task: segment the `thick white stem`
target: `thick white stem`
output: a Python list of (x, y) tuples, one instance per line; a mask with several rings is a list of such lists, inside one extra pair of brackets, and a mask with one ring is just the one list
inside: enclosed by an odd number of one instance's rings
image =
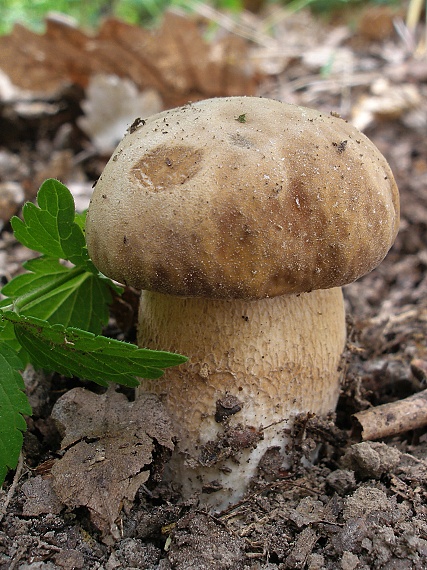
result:
[[(171, 463), (174, 480), (182, 484), (184, 497), (203, 490), (214, 482), (221, 490), (202, 497), (202, 501), (221, 509), (242, 496), (264, 453), (269, 447), (279, 447), (284, 455), (287, 438), (284, 432), (296, 414), (309, 410), (322, 415), (335, 408), (339, 391), (339, 364), (345, 341), (345, 316), (341, 289), (335, 288), (293, 296), (251, 301), (235, 300), (229, 301), (174, 297), (157, 293), (143, 292), (140, 307), (138, 343), (141, 347), (177, 352), (190, 357), (185, 365), (166, 370), (164, 377), (154, 381), (142, 380), (141, 390), (157, 393), (166, 405), (179, 436), (179, 442)], [(264, 438), (258, 441), (259, 432)]]

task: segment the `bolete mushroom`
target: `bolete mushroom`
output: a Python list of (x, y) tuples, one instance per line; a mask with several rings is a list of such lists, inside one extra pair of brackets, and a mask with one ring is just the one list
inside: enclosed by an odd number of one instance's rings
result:
[(219, 509), (241, 497), (267, 448), (276, 447), (285, 455), (286, 431), (296, 414), (307, 411), (323, 414), (335, 409), (339, 392), (340, 360), (346, 339), (344, 303), (340, 287), (371, 271), (383, 259), (395, 239), (399, 221), (398, 189), (387, 161), (366, 136), (340, 118), (269, 99), (250, 97), (232, 97), (207, 100), (159, 113), (134, 125), (115, 151), (97, 183), (88, 212), (86, 234), (90, 256), (101, 272), (116, 280), (142, 290), (137, 341), (140, 346), (183, 353), (190, 358), (187, 364), (166, 370), (163, 379), (153, 381), (141, 380), (141, 390), (154, 392), (163, 398), (180, 438), (170, 467), (173, 478), (182, 484), (184, 496), (204, 490), (206, 502)]

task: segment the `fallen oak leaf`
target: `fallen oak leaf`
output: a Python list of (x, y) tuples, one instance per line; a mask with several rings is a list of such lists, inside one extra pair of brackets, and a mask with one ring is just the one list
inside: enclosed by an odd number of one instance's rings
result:
[(87, 507), (93, 524), (105, 535), (111, 535), (115, 538), (119, 537), (116, 521), (122, 508), (131, 505), (139, 487), (149, 479), (153, 455), (161, 447), (164, 452), (162, 458), (174, 449), (171, 425), (162, 405), (156, 396), (148, 394), (133, 402), (129, 402), (125, 396), (110, 389), (104, 395), (98, 395), (82, 388), (75, 388), (61, 397), (54, 406), (52, 416), (63, 434), (62, 449), (66, 450), (64, 456), (55, 463), (51, 471), (54, 491), (62, 503), (70, 508)]
[(88, 34), (55, 18), (46, 18), (46, 32), (41, 36), (16, 23), (10, 34), (0, 38), (0, 68), (10, 79), (12, 83), (22, 89), (45, 93), (54, 94), (67, 82), (86, 88), (91, 76), (101, 73), (130, 79), (141, 92), (149, 88), (157, 91), (167, 109), (193, 100), (219, 96), (254, 94), (259, 80), (251, 63), (247, 41), (235, 35), (226, 34), (207, 43), (198, 19), (166, 11), (160, 26), (155, 29), (145, 29), (113, 18), (104, 20), (96, 34)]
[(162, 108), (162, 102), (157, 92), (153, 89), (146, 89), (140, 94), (135, 84), (127, 78), (121, 78), (115, 75), (97, 74), (90, 78), (85, 99), (81, 105), (85, 115), (77, 119), (78, 125), (90, 139), (98, 151), (108, 156), (112, 154), (117, 145), (123, 137), (127, 129), (134, 121), (136, 117), (145, 117), (160, 112)]
[(22, 491), (25, 497), (25, 499), (22, 512), (25, 517), (37, 517), (43, 514), (59, 514), (63, 507), (53, 490), (52, 485), (51, 477), (42, 477), (40, 474), (35, 477), (33, 477), (24, 482), (22, 486)]

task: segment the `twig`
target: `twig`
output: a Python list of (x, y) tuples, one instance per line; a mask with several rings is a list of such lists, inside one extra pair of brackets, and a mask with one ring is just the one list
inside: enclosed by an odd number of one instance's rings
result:
[(275, 44), (274, 39), (263, 33), (261, 33), (245, 23), (242, 19), (236, 20), (203, 2), (195, 3), (192, 7), (195, 12), (205, 18), (215, 23), (227, 31), (244, 38), (264, 47), (268, 47)]
[(0, 508), (0, 522), (2, 521), (6, 513), (9, 504), (14, 494), (20, 478), (22, 473), (23, 466), (24, 462), (23, 455), (22, 452), (19, 457), (18, 462), (12, 484), (9, 489), (3, 504)]
[(394, 435), (426, 426), (427, 424), (427, 390), (423, 390), (405, 399), (371, 408), (357, 413), (353, 415), (355, 426), (355, 432), (359, 434), (363, 440), (374, 440)]

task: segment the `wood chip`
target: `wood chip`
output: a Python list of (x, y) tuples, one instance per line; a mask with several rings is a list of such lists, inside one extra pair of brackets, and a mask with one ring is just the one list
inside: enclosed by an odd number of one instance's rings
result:
[(362, 440), (374, 440), (402, 433), (408, 431), (423, 427), (427, 425), (427, 390), (423, 390), (405, 399), (375, 407), (357, 413), (353, 415), (355, 426), (355, 432), (360, 433)]
[(308, 557), (311, 553), (318, 539), (318, 536), (315, 530), (310, 527), (306, 527), (299, 535), (291, 552), (287, 557), (285, 563), (285, 567), (289, 569), (300, 569), (304, 568)]

